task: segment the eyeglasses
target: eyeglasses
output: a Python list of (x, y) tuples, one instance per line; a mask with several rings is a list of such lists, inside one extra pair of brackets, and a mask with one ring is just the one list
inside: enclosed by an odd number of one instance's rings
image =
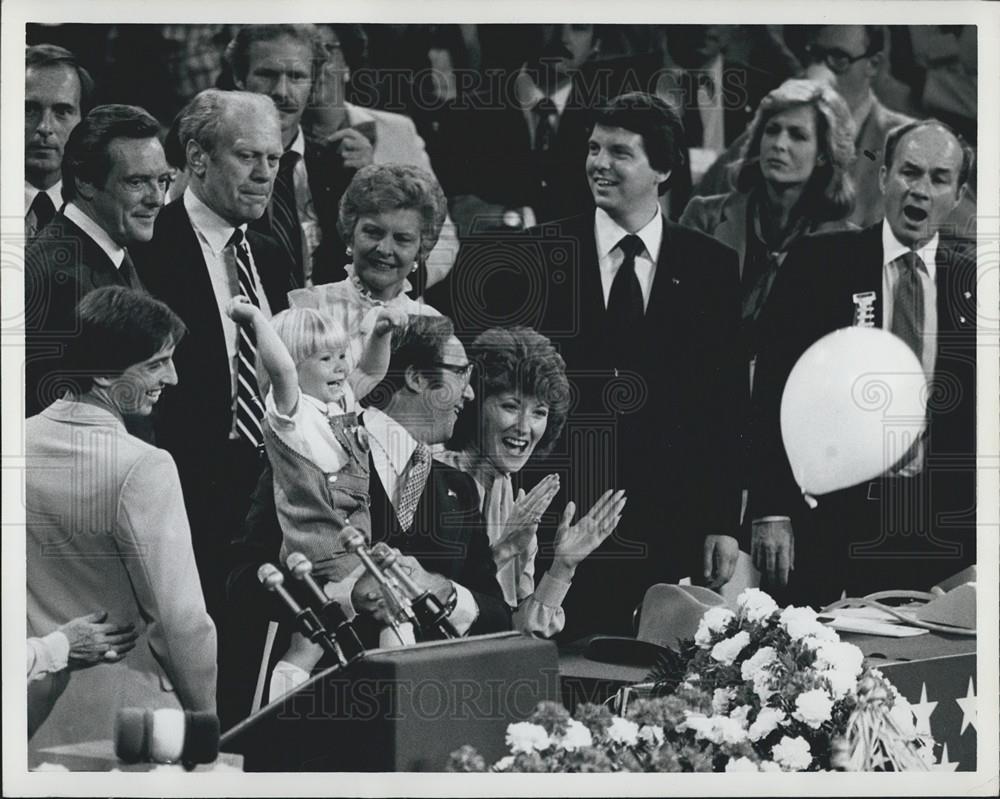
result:
[(810, 59), (810, 63), (824, 62), (834, 73), (841, 74), (847, 71), (851, 65), (862, 59), (870, 57), (875, 54), (867, 51), (857, 56), (853, 56), (839, 48), (826, 48), (816, 44), (811, 44), (806, 47), (806, 52)]
[(433, 366), (449, 371), (466, 381), (470, 380), (474, 367), (474, 362), (469, 362), (463, 365), (440, 362), (434, 362)]

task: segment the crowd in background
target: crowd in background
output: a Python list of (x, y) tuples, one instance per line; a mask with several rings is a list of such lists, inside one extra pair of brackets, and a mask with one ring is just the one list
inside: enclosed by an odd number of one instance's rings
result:
[[(25, 204), (27, 353), (26, 414), (39, 457), (83, 460), (62, 425), (97, 425), (129, 455), (101, 466), (107, 448), (88, 449), (85, 461), (112, 479), (86, 524), (114, 526), (115, 554), (126, 566), (108, 577), (66, 529), (70, 558), (51, 558), (49, 538), (67, 519), (29, 528), (29, 675), (47, 715), (66, 686), (65, 663), (105, 674), (116, 665), (145, 673), (137, 697), (158, 674), (188, 709), (214, 708), (218, 630), (218, 708), (226, 727), (249, 713), (265, 623), (277, 614), (253, 578), (259, 563), (305, 551), (344, 607), (384, 622), (384, 608), (328, 528), (335, 517), (398, 549), (411, 573), (439, 597), (458, 633), (514, 628), (543, 636), (633, 632), (633, 612), (650, 583), (688, 577), (720, 588), (733, 577), (741, 547), (772, 586), (803, 602), (831, 601), (806, 575), (792, 581), (797, 494), (788, 495), (783, 457), (753, 439), (773, 421), (785, 365), (794, 282), (812, 239), (928, 223), (935, 235), (904, 242), (931, 260), (947, 250), (937, 239), (975, 236), (976, 34), (974, 26), (594, 25), (30, 25), (27, 29)], [(894, 201), (892, 147), (904, 137), (929, 161), (957, 159), (942, 200), (916, 210)], [(272, 696), (308, 677), (320, 655), (293, 637), (273, 673)], [(92, 361), (78, 362), (82, 328), (119, 369), (145, 375), (139, 403)], [(933, 380), (937, 352), (917, 340), (968, 332), (943, 311), (928, 328), (921, 298), (912, 346)], [(107, 684), (91, 677), (35, 741), (70, 740), (57, 726), (89, 709)], [(29, 477), (29, 502), (73, 504), (79, 484)], [(132, 653), (137, 635), (147, 635), (157, 666)], [(950, 440), (975, 451), (963, 428), (949, 431)], [(76, 301), (97, 291), (84, 316)], [(901, 279), (889, 270), (887, 297)], [(139, 485), (159, 496), (148, 507)], [(923, 453), (906, 464), (919, 475)]]

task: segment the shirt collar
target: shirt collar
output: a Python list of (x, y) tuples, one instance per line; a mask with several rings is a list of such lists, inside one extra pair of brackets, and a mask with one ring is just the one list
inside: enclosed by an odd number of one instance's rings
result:
[[(595, 232), (599, 259), (607, 257), (624, 236), (629, 235), (629, 231), (625, 230), (602, 209), (598, 208), (595, 215)], [(643, 241), (649, 258), (655, 263), (658, 259), (663, 233), (663, 218), (658, 208), (650, 221), (635, 233)]]
[[(887, 220), (883, 220), (882, 229), (883, 267), (887, 265), (901, 256), (911, 251), (909, 247), (901, 243), (894, 234)], [(923, 263), (931, 280), (935, 277), (936, 258), (940, 235), (936, 233), (923, 247), (915, 251)]]
[[(517, 80), (517, 96), (523, 111), (531, 111), (539, 101), (546, 97), (545, 93), (539, 88), (523, 66)], [(559, 115), (565, 110), (573, 85), (572, 80), (566, 82), (548, 97), (555, 106)]]
[(305, 136), (301, 126), (299, 126), (296, 137), (286, 151), (290, 151), (298, 153), (300, 157), (304, 157), (305, 153)]
[[(216, 256), (220, 255), (228, 244), (236, 228), (220, 216), (199, 199), (190, 186), (183, 193), (184, 207), (188, 214), (194, 228), (200, 233)], [(247, 226), (245, 222), (238, 227), (245, 235)]]
[(41, 190), (26, 181), (25, 182), (25, 214), (29, 210), (37, 195), (43, 191), (48, 195), (54, 206), (57, 210), (62, 206), (63, 202), (61, 192), (62, 182), (60, 179), (57, 183), (47, 189)]
[(111, 260), (116, 268), (120, 267), (125, 255), (125, 249), (116, 243), (101, 226), (72, 201), (66, 204), (64, 215), (79, 227), (98, 244)]
[(364, 426), (370, 438), (374, 440), (385, 455), (396, 474), (401, 475), (405, 470), (418, 443), (405, 428), (389, 416), (377, 408), (369, 407), (364, 410)]

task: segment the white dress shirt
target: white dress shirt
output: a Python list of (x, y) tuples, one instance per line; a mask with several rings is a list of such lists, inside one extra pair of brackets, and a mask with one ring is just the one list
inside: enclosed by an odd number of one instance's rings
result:
[[(236, 228), (203, 203), (189, 187), (183, 195), (183, 201), (201, 250), (204, 261), (208, 270), (224, 334), (231, 377), (231, 395), (235, 403), (237, 380), (238, 326), (226, 313), (226, 306), (231, 299), (239, 294), (236, 260), (234, 249), (227, 246)], [(271, 312), (259, 273), (256, 267), (252, 248), (247, 246), (261, 310), (268, 319)], [(230, 433), (231, 439), (236, 437), (234, 414), (234, 426)], [(239, 227), (246, 235), (246, 223)]]
[[(624, 253), (616, 246), (629, 232), (616, 223), (604, 210), (599, 208), (595, 213), (595, 236), (604, 301), (607, 306), (613, 280), (624, 259)], [(635, 257), (635, 274), (638, 279), (643, 296), (644, 308), (648, 306), (663, 234), (663, 219), (658, 206), (655, 213), (648, 223), (635, 233), (643, 242), (645, 249)]]
[(47, 194), (52, 202), (57, 212), (63, 203), (61, 191), (63, 181), (59, 180), (52, 186), (46, 189), (41, 190), (26, 181), (24, 185), (25, 195), (25, 201), (24, 206), (26, 223), (30, 216), (34, 222), (31, 207), (37, 195), (43, 192)]
[[(396, 510), (409, 469), (409, 461), (418, 444), (403, 426), (378, 409), (369, 407), (364, 412), (364, 425), (372, 445), (370, 451), (372, 462), (388, 498)], [(460, 634), (464, 634), (479, 615), (479, 609), (470, 591), (452, 580), (457, 592), (457, 604), (449, 619)]]

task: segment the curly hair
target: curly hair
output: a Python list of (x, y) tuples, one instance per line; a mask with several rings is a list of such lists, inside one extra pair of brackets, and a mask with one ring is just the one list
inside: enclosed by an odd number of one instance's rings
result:
[(759, 167), (761, 142), (767, 122), (779, 113), (802, 106), (811, 106), (815, 113), (817, 145), (816, 165), (801, 197), (808, 217), (821, 221), (841, 219), (850, 214), (854, 207), (855, 191), (848, 171), (855, 157), (855, 124), (846, 103), (832, 87), (811, 80), (792, 79), (786, 81), (763, 98), (749, 127), (749, 137), (739, 160), (734, 165), (734, 182), (736, 190), (747, 193), (762, 184), (764, 178)]
[(436, 244), (447, 213), (447, 202), (444, 194), (436, 179), (426, 171), (413, 166), (401, 164), (372, 164), (358, 170), (339, 203), (338, 230), (344, 242), (351, 242), (358, 218), (364, 215), (374, 215), (389, 211), (408, 209), (417, 210), (421, 219), (420, 257), (424, 259)]
[(478, 443), (481, 436), (481, 409), (485, 399), (511, 390), (535, 399), (549, 407), (548, 424), (537, 445), (536, 453), (547, 454), (558, 438), (566, 421), (570, 395), (565, 362), (547, 337), (528, 327), (489, 328), (479, 335), (470, 346), (468, 353), (471, 362), (475, 364), (473, 375), (475, 399), (459, 416), (447, 448), (457, 451)]

